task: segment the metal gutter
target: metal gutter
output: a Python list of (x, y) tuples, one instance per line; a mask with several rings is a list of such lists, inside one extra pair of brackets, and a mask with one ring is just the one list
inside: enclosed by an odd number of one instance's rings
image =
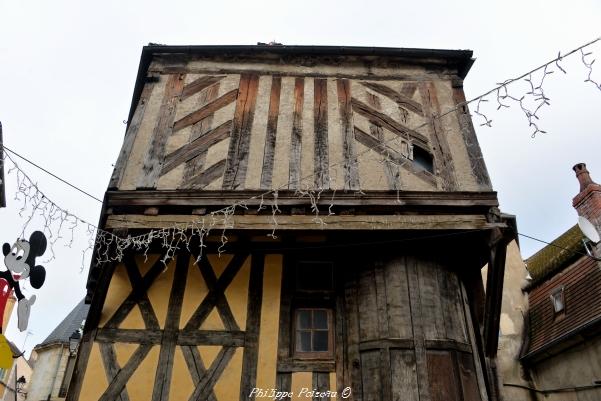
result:
[[(601, 323), (601, 316), (599, 316), (566, 333), (562, 335), (538, 349), (520, 357), (519, 356), (519, 360), (524, 363), (536, 362), (539, 360), (531, 361), (535, 358), (546, 352), (552, 348), (558, 345), (562, 342), (575, 336), (600, 323)], [(575, 343), (570, 345), (570, 347), (580, 344), (583, 341), (579, 341)], [(546, 357), (551, 357), (555, 355), (549, 355)]]

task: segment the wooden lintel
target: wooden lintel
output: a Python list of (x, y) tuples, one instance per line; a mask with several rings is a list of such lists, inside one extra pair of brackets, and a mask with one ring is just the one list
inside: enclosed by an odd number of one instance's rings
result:
[(241, 331), (229, 331), (207, 330), (184, 330), (179, 332), (177, 341), (177, 345), (184, 346), (207, 345), (220, 345), (230, 347), (244, 347), (245, 333)]
[[(276, 215), (277, 229), (288, 230), (320, 230), (325, 229), (366, 230), (480, 230), (504, 227), (504, 223), (488, 223), (483, 215), (353, 215), (333, 215), (329, 216), (324, 214), (317, 223), (315, 215)], [(184, 228), (191, 227), (195, 224), (201, 224), (202, 217), (187, 215), (164, 215), (156, 216), (134, 215), (112, 215), (107, 217), (106, 229), (122, 228), (135, 229), (167, 228), (176, 226)], [(227, 228), (250, 230), (273, 230), (273, 215), (267, 215), (234, 215), (229, 217), (227, 221)], [(215, 229), (222, 229), (222, 219), (217, 215)]]
[(288, 358), (283, 358), (278, 362), (277, 371), (280, 372), (305, 372), (309, 371), (330, 372), (336, 372), (335, 363), (331, 361), (305, 360), (296, 359)]
[[(334, 195), (333, 191), (322, 191), (317, 203), (321, 206), (329, 206), (333, 195), (336, 206), (363, 206), (394, 205), (399, 207), (414, 206), (474, 206), (497, 207), (498, 203), (496, 192), (448, 192), (426, 191), (377, 191), (349, 192), (337, 191)], [(134, 190), (130, 191), (107, 191), (107, 207), (126, 206), (203, 206), (222, 206), (242, 202), (249, 207), (264, 205), (271, 205), (273, 198), (268, 195), (261, 197), (262, 191), (207, 191), (165, 190), (159, 191)], [(301, 198), (293, 191), (278, 191), (278, 205), (312, 205), (309, 197)]]

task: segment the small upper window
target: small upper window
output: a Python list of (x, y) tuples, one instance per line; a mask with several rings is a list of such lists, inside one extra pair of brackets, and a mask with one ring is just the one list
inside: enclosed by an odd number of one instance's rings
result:
[(551, 294), (551, 300), (554, 310), (554, 314), (564, 313), (565, 311), (564, 291), (564, 287), (554, 290)]
[(431, 154), (427, 151), (419, 147), (414, 145), (413, 148), (413, 163), (420, 168), (429, 172), (432, 173), (434, 172), (433, 165), (433, 158)]
[(333, 353), (332, 351), (333, 347), (332, 310), (325, 308), (301, 308), (296, 309), (295, 324), (295, 355), (298, 357), (330, 357)]

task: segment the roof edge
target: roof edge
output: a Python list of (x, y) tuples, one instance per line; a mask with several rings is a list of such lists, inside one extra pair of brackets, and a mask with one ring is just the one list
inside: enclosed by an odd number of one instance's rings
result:
[(328, 55), (349, 56), (407, 57), (416, 59), (435, 58), (449, 60), (457, 64), (458, 75), (461, 79), (465, 78), (474, 62), (472, 50), (459, 50), (411, 48), (377, 47), (349, 46), (311, 46), (289, 45), (166, 45), (150, 44), (142, 48), (138, 70), (128, 117), (126, 130), (128, 129), (144, 85), (144, 79), (152, 58), (156, 54), (204, 54), (208, 55), (215, 54), (226, 54), (250, 52), (269, 52), (284, 55), (305, 55), (324, 56)]

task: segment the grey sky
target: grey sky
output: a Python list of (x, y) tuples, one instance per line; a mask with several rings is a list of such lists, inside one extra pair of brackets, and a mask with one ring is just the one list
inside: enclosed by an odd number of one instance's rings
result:
[[(348, 45), (472, 49), (477, 59), (465, 82), (466, 97), (473, 98), (500, 82), (534, 68), (557, 55), (600, 36), (601, 3), (595, 0), (570, 2), (560, 1), (447, 2), (321, 1), (184, 2), (132, 1), (75, 2), (61, 1), (0, 1), (0, 113), (6, 145), (101, 198), (121, 145), (142, 45), (151, 42), (169, 44), (252, 44), (274, 40), (289, 45)], [(579, 189), (571, 167), (578, 162), (586, 162), (594, 179), (601, 183), (600, 91), (584, 81), (586, 72), (578, 56), (565, 60), (566, 76), (556, 71), (544, 87), (552, 105), (541, 112), (540, 126), (549, 132), (532, 139), (526, 119), (516, 107), (496, 112), (492, 101), (488, 108), (493, 128), (479, 127), (480, 119), (474, 121), (494, 188), (498, 191), (502, 210), (517, 215), (520, 232), (551, 241), (577, 221), (570, 201)], [(27, 350), (43, 340), (53, 328), (83, 296), (87, 270), (79, 272), (84, 241), (78, 239), (71, 249), (57, 244), (55, 261), (47, 263), (47, 283), (36, 293), (39, 301), (33, 306)], [(19, 162), (44, 192), (60, 206), (96, 224), (101, 205), (52, 179), (23, 162)], [(7, 191), (9, 207), (0, 211), (0, 242), (13, 242), (24, 224), (14, 198), (14, 180), (10, 176)], [(540, 244), (521, 238), (522, 254), (527, 257), (539, 248)], [(21, 347), (25, 333), (17, 333), (15, 321), (10, 323), (7, 335)], [(601, 66), (596, 64), (595, 77), (601, 82)], [(591, 49), (601, 59), (601, 44)], [(27, 297), (34, 292), (27, 287)]]

